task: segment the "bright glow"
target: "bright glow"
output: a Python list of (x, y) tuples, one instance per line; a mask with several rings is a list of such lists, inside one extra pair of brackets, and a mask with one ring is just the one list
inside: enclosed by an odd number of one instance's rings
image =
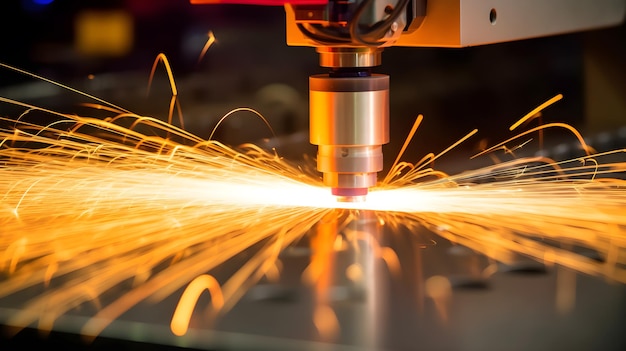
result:
[[(303, 280), (315, 286), (319, 299), (313, 319), (321, 336), (330, 337), (339, 330), (337, 318), (323, 296), (330, 285), (329, 272), (333, 272), (332, 253), (338, 247), (335, 235), (363, 210), (375, 211), (376, 224), (390, 228), (425, 226), (441, 236), (480, 252), (496, 260), (506, 262), (512, 251), (626, 284), (626, 215), (625, 149), (559, 162), (544, 158), (518, 159), (450, 176), (428, 167), (444, 153), (428, 155), (416, 164), (399, 161), (383, 182), (371, 191), (364, 203), (337, 202), (323, 185), (312, 165), (292, 165), (273, 151), (265, 151), (254, 145), (243, 145), (236, 150), (211, 140), (204, 140), (168, 123), (108, 107), (111, 117), (103, 119), (63, 114), (0, 97), (0, 101), (25, 108), (19, 119), (0, 119), (0, 125), (11, 125), (0, 129), (0, 269), (10, 278), (0, 281), (0, 298), (46, 284), (50, 287), (27, 302), (8, 323), (22, 328), (36, 321), (41, 329), (52, 329), (55, 319), (79, 306), (96, 306), (97, 311), (82, 331), (87, 335), (98, 335), (106, 325), (143, 300), (159, 301), (192, 282), (172, 321), (172, 332), (183, 335), (198, 295), (205, 289), (210, 290), (215, 314), (227, 312), (251, 286), (265, 276), (277, 274), (279, 252), (308, 233), (317, 232), (312, 259)], [(234, 275), (221, 282), (206, 274), (219, 265), (254, 246), (255, 250)], [(401, 274), (400, 262), (392, 250), (372, 242), (375, 257), (384, 261), (392, 273)], [(571, 244), (596, 250), (604, 259), (601, 263), (566, 249)], [(113, 301), (102, 302), (98, 297), (131, 281), (128, 291)], [(437, 281), (429, 281), (431, 297), (445, 301), (447, 288)], [(32, 114), (50, 115), (55, 122), (44, 124), (28, 122)], [(518, 142), (513, 138), (501, 147), (488, 149), (485, 153), (505, 152)], [(357, 232), (345, 236), (348, 242), (365, 241), (367, 233)]]

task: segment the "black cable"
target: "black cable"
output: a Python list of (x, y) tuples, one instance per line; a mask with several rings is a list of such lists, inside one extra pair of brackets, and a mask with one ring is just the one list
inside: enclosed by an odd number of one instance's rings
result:
[(378, 43), (369, 42), (363, 39), (361, 35), (363, 35), (359, 31), (359, 21), (365, 10), (371, 4), (373, 0), (366, 0), (360, 4), (354, 13), (348, 24), (349, 28), (349, 32), (352, 40), (366, 46), (378, 46)]
[(353, 40), (363, 45), (377, 47), (384, 44), (377, 41), (385, 36), (394, 22), (395, 22), (405, 9), (409, 2), (409, 0), (399, 0), (392, 13), (384, 20), (380, 21), (369, 27), (367, 31), (362, 34), (359, 30), (359, 20), (366, 8), (371, 4), (372, 0), (366, 0), (357, 9), (349, 24), (350, 34)]
[(304, 35), (317, 42), (323, 45), (352, 44), (356, 43), (370, 47), (379, 47), (385, 43), (379, 42), (387, 33), (392, 25), (404, 11), (410, 0), (399, 0), (396, 6), (388, 17), (370, 26), (362, 33), (359, 21), (367, 8), (372, 4), (373, 0), (364, 0), (357, 8), (348, 22), (348, 33), (343, 33), (339, 27), (328, 27), (317, 24), (310, 24), (306, 26), (298, 22), (297, 26)]

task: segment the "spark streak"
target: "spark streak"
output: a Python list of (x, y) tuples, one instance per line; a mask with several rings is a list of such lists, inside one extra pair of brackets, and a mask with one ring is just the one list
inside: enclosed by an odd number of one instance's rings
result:
[[(42, 330), (52, 330), (56, 318), (80, 306), (95, 306), (94, 317), (83, 328), (84, 335), (98, 335), (106, 325), (143, 300), (160, 301), (195, 280), (194, 286), (210, 290), (216, 312), (225, 312), (239, 300), (245, 291), (273, 269), (279, 253), (316, 227), (318, 223), (338, 209), (339, 216), (371, 209), (388, 228), (425, 226), (440, 235), (504, 262), (512, 251), (626, 284), (626, 182), (622, 178), (626, 171), (625, 150), (617, 150), (559, 162), (544, 158), (519, 159), (450, 176), (426, 166), (444, 153), (427, 156), (415, 164), (398, 161), (383, 182), (361, 203), (336, 202), (310, 166), (292, 164), (277, 155), (250, 144), (234, 149), (213, 140), (204, 140), (182, 129), (155, 119), (122, 111), (106, 119), (63, 114), (0, 97), (2, 102), (24, 107), (25, 113), (18, 119), (0, 118), (5, 125), (0, 131), (0, 268), (8, 277), (0, 282), (0, 298), (28, 290), (37, 292), (8, 323), (22, 328), (37, 323)], [(254, 253), (237, 271), (219, 285), (206, 274), (247, 249)], [(172, 330), (177, 335), (185, 333), (190, 303), (187, 311), (176, 310)], [(565, 248), (572, 244), (596, 250), (604, 259), (597, 262)], [(398, 271), (397, 258), (385, 247), (379, 253)], [(54, 117), (51, 123), (28, 122), (34, 113)], [(151, 136), (137, 131), (146, 126), (161, 132)], [(501, 146), (516, 142), (515, 137), (484, 152), (496, 152)], [(120, 287), (127, 292), (119, 296), (109, 294)], [(322, 310), (324, 320), (331, 320), (329, 310)], [(310, 267), (322, 272), (324, 267)]]
[(219, 284), (215, 278), (209, 275), (204, 274), (195, 278), (187, 287), (183, 294), (172, 318), (171, 325), (172, 332), (176, 335), (180, 336), (185, 334), (187, 332), (188, 322), (195, 306), (195, 302), (203, 291), (207, 290), (211, 293), (213, 308), (216, 310), (220, 310), (223, 305), (223, 298)]

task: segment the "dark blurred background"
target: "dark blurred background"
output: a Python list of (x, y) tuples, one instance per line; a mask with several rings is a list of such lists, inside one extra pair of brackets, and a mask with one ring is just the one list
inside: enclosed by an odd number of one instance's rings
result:
[[(308, 75), (325, 72), (318, 65), (318, 54), (311, 47), (288, 47), (285, 43), (285, 17), (282, 7), (227, 5), (191, 5), (187, 0), (120, 0), (104, 1), (56, 0), (13, 0), (0, 3), (0, 61), (63, 83), (140, 114), (166, 119), (171, 92), (164, 69), (159, 66), (149, 96), (146, 91), (152, 65), (158, 53), (164, 53), (171, 64), (187, 129), (206, 139), (224, 113), (238, 107), (253, 107), (267, 118), (278, 136), (287, 136), (273, 143), (284, 156), (296, 159), (315, 150), (308, 145), (306, 130), (308, 126)], [(396, 155), (416, 115), (423, 114), (425, 118), (409, 151), (410, 159), (417, 159), (426, 153), (440, 151), (474, 128), (479, 128), (479, 135), (456, 150), (461, 153), (475, 151), (483, 138), (491, 144), (510, 136), (508, 126), (541, 103), (561, 92), (564, 99), (543, 112), (542, 122), (567, 122), (580, 129), (590, 138), (607, 131), (614, 132), (626, 124), (625, 88), (626, 30), (622, 27), (461, 49), (389, 47), (383, 54), (383, 64), (376, 71), (391, 75), (391, 115), (392, 141), (384, 150), (391, 155)], [(0, 93), (6, 97), (69, 109), (88, 99), (42, 84), (26, 84), (37, 82), (32, 78), (3, 68), (0, 72)], [(229, 144), (256, 141), (273, 136), (258, 118), (246, 112), (228, 120), (217, 129), (215, 137)], [(198, 60), (210, 30), (218, 40), (202, 59)], [(603, 136), (615, 144), (616, 135)]]

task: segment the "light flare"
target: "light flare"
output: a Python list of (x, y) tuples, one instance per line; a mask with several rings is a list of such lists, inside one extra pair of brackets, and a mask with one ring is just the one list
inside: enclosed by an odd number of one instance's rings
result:
[[(233, 149), (214, 140), (205, 140), (169, 123), (111, 106), (100, 109), (113, 115), (102, 119), (59, 113), (1, 97), (0, 101), (25, 108), (19, 119), (0, 118), (0, 267), (7, 278), (0, 281), (0, 297), (33, 290), (38, 291), (7, 323), (22, 328), (38, 322), (41, 329), (52, 330), (55, 319), (79, 307), (91, 306), (94, 317), (83, 328), (84, 335), (97, 335), (111, 322), (143, 300), (158, 302), (191, 284), (190, 291), (212, 290), (214, 314), (227, 312), (251, 286), (264, 277), (278, 274), (276, 263), (281, 251), (313, 230), (324, 234), (324, 223), (331, 219), (356, 217), (355, 213), (374, 211), (376, 223), (392, 229), (425, 227), (445, 238), (506, 263), (513, 252), (626, 284), (626, 209), (625, 149), (595, 154), (573, 127), (555, 123), (533, 128), (484, 151), (474, 157), (514, 149), (517, 139), (546, 128), (566, 128), (579, 140), (587, 156), (559, 162), (543, 157), (513, 160), (451, 176), (432, 168), (433, 161), (477, 132), (473, 131), (439, 154), (429, 154), (414, 164), (397, 160), (384, 181), (370, 191), (365, 202), (337, 202), (322, 183), (312, 164), (295, 164), (281, 158), (276, 151), (269, 152), (249, 143)], [(333, 264), (325, 260), (335, 248), (334, 232), (345, 228), (348, 222), (332, 222), (334, 227), (316, 242), (318, 252), (303, 280), (317, 284), (320, 299), (329, 284), (325, 275)], [(327, 302), (321, 298), (314, 321), (321, 334), (330, 337), (338, 331), (336, 316)], [(181, 298), (182, 312), (175, 313), (171, 330), (177, 335), (184, 334), (198, 294), (191, 293)], [(222, 283), (207, 278), (209, 273), (243, 252), (250, 254), (245, 263)], [(371, 240), (377, 259), (383, 259), (392, 273), (401, 273), (399, 260), (392, 250)], [(430, 280), (429, 295), (438, 301), (448, 300), (449, 282)], [(596, 250), (604, 260), (594, 260), (569, 249), (575, 245)], [(49, 124), (32, 121), (35, 114), (53, 118)], [(368, 233), (354, 233), (346, 239), (366, 241)], [(177, 102), (173, 96), (169, 112), (169, 122)], [(158, 132), (152, 136), (141, 132), (144, 127)], [(108, 294), (116, 289), (124, 291), (122, 295)], [(418, 117), (412, 135), (422, 120)]]

